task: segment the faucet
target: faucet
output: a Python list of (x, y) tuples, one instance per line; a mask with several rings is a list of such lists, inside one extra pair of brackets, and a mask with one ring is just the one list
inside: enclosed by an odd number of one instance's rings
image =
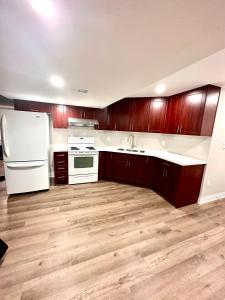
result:
[(128, 142), (130, 142), (130, 146), (132, 150), (133, 149), (136, 147), (135, 142), (135, 137), (133, 133), (129, 133), (128, 138)]

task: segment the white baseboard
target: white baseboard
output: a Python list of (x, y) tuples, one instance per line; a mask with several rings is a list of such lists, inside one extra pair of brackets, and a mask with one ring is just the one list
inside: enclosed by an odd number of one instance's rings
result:
[(203, 204), (214, 201), (219, 200), (225, 199), (225, 192), (220, 192), (222, 193), (219, 193), (203, 197), (200, 197), (198, 201), (198, 204)]

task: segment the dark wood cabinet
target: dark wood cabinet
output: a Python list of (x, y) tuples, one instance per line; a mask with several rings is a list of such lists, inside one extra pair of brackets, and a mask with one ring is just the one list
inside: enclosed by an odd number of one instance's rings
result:
[(105, 152), (99, 152), (99, 163), (98, 174), (98, 178), (100, 179), (104, 179), (105, 177), (105, 162), (106, 164), (105, 156), (106, 158)]
[(51, 113), (51, 104), (47, 103), (31, 101), (19, 100), (14, 99), (14, 106), (15, 110), (24, 111), (38, 112), (42, 112)]
[(58, 105), (39, 102), (16, 100), (14, 101), (15, 109), (18, 110), (43, 112), (52, 113), (53, 127), (58, 128), (66, 128), (68, 123), (68, 117), (76, 118), (95, 119), (99, 121), (99, 125), (95, 129), (127, 131), (163, 133), (192, 135), (211, 136), (213, 129), (220, 92), (220, 88), (212, 85), (209, 85), (190, 91), (178, 94), (170, 97), (152, 98), (126, 98), (114, 103), (106, 108), (102, 109), (74, 106)]
[(100, 152), (99, 172), (99, 178), (111, 180), (151, 188), (161, 195), (175, 207), (180, 207), (192, 204), (197, 203), (199, 195), (204, 168), (204, 165), (184, 166), (178, 165), (158, 158), (140, 155), (122, 153)]
[(134, 184), (140, 186), (151, 187), (152, 184), (153, 168), (152, 158), (147, 156), (141, 155), (128, 154), (118, 153), (104, 152), (100, 152), (99, 165), (99, 178), (104, 179), (108, 179), (126, 183)]
[(169, 102), (168, 112), (166, 121), (167, 127), (166, 133), (178, 134), (193, 135), (211, 136), (212, 134), (215, 118), (218, 102), (219, 98), (220, 88), (213, 86), (209, 85), (202, 88), (172, 96)]
[(152, 98), (150, 102), (149, 120), (148, 125), (148, 132), (153, 132), (158, 133), (165, 132), (165, 126), (167, 110), (168, 103), (167, 98)]
[(68, 126), (68, 107), (64, 105), (52, 105), (52, 113), (53, 127), (56, 128), (67, 128)]
[(153, 161), (151, 157), (148, 156), (136, 155), (131, 154), (129, 158), (129, 178), (130, 176), (129, 183), (131, 183), (140, 186), (146, 187), (150, 187), (152, 186), (153, 172)]
[(148, 131), (148, 127), (150, 115), (150, 99), (148, 98), (134, 98), (133, 101), (133, 110), (131, 115), (132, 131), (141, 132), (146, 132)]
[(197, 203), (199, 195), (204, 168), (204, 165), (185, 166), (181, 166), (161, 159), (155, 158), (154, 161), (153, 189), (168, 200), (171, 204), (178, 208), (184, 206), (192, 204)]
[(94, 114), (94, 119), (98, 120), (99, 124), (95, 129), (103, 130), (107, 130), (107, 108), (103, 108), (105, 109), (95, 109)]
[(54, 166), (55, 180), (55, 184), (68, 184), (68, 152), (54, 152)]

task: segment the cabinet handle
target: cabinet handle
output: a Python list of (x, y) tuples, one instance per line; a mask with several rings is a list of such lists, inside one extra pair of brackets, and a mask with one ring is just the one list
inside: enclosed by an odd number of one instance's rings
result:
[(57, 154), (58, 157), (63, 157), (65, 155), (63, 154)]
[(165, 177), (167, 177), (167, 169), (165, 169)]
[(148, 163), (148, 156), (146, 159), (146, 163)]
[(59, 176), (61, 177), (57, 177), (57, 179), (61, 179), (67, 177), (65, 176)]
[(182, 125), (180, 125), (180, 132), (178, 133), (182, 133)]
[(179, 133), (179, 130), (180, 126), (178, 124), (176, 133)]

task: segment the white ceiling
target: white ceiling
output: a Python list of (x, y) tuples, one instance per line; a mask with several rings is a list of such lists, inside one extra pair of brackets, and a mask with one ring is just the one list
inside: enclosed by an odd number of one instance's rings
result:
[(162, 96), (168, 96), (198, 87), (208, 84), (212, 84), (220, 87), (225, 86), (225, 49), (224, 49), (208, 57), (186, 67), (181, 70), (170, 75), (164, 78), (159, 81), (152, 84), (140, 91), (129, 96), (132, 97), (139, 97), (158, 96), (155, 90), (157, 85), (162, 84), (166, 86), (166, 90)]
[[(55, 7), (55, 14), (53, 18), (44, 17), (36, 13), (29, 4), (29, 0), (0, 0), (0, 94), (11, 97), (32, 100), (51, 102), (64, 102), (68, 104), (96, 107), (104, 107), (124, 97), (133, 95), (152, 96), (152, 84), (196, 62), (225, 48), (225, 0), (219, 0), (153, 0), (109, 0), (105, 1), (99, 0), (53, 0)], [(208, 83), (209, 77), (205, 76), (204, 80), (199, 78), (205, 71), (199, 71), (198, 76), (190, 71), (184, 71), (183, 85), (189, 88)], [(49, 83), (49, 77), (53, 74), (58, 74), (64, 79), (65, 85), (63, 89), (54, 88)], [(167, 81), (179, 90), (179, 74)], [(80, 88), (89, 90), (88, 94), (82, 96), (76, 91)], [(211, 80), (220, 81), (218, 76)], [(168, 94), (173, 89), (168, 87)], [(144, 86), (148, 88), (142, 92)], [(216, 68), (213, 73), (217, 75)], [(224, 54), (223, 65), (225, 66)]]

